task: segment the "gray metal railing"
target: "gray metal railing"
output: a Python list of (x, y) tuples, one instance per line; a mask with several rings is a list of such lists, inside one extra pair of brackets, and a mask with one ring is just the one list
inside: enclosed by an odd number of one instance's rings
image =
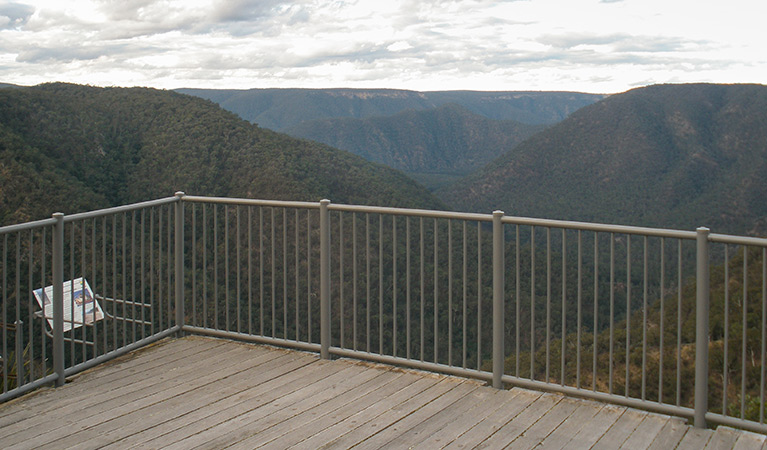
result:
[[(765, 433), (765, 349), (767, 325), (767, 239), (711, 234), (706, 228), (684, 231), (514, 217), (499, 211), (483, 214), (332, 204), (186, 196), (181, 193), (167, 199), (0, 228), (3, 383), (2, 400), (49, 382), (61, 384), (66, 376), (172, 333), (188, 332), (267, 343), (318, 352), (322, 358), (351, 357), (475, 378), (499, 388), (510, 385), (560, 392), (693, 419), (696, 425), (725, 424)], [(80, 276), (87, 278), (101, 298), (123, 299), (106, 305), (107, 318), (93, 325), (60, 332), (63, 315), (58, 311), (51, 331), (37, 314), (31, 289), (61, 285)], [(54, 306), (62, 306), (62, 292), (54, 291)]]

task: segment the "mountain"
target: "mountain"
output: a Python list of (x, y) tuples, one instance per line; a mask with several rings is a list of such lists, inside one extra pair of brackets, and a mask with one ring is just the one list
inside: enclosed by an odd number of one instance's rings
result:
[(350, 118), (331, 118), (306, 121), (285, 130), (288, 134), (317, 141), (345, 150), (405, 172), (426, 186), (433, 188), (444, 182), (469, 173), (480, 168), (544, 127), (540, 125), (530, 125), (508, 120), (498, 121), (476, 114), (457, 104), (449, 104), (426, 110), (408, 110), (389, 116), (381, 116), (362, 119)]
[(767, 85), (746, 85), (689, 84), (651, 86), (612, 96), (575, 112), (563, 121), (532, 137), (479, 171), (456, 183), (437, 192), (438, 196), (455, 208), (482, 211), (498, 208), (515, 215), (693, 229), (698, 226), (709, 226), (715, 232), (764, 234), (767, 230), (767, 146)]
[(56, 210), (68, 213), (167, 196), (179, 190), (196, 195), (235, 196), (312, 201), (327, 197), (335, 202), (406, 206), (425, 208), (445, 208), (432, 195), (402, 174), (354, 155), (317, 143), (297, 139), (252, 125), (209, 101), (169, 91), (139, 88), (99, 88), (57, 83), (0, 90), (0, 225), (47, 217)]
[(217, 103), (247, 120), (266, 128), (282, 131), (305, 121), (341, 117), (362, 118), (393, 115), (408, 109), (425, 110), (452, 103), (460, 104), (474, 113), (496, 120), (512, 120), (529, 124), (552, 124), (561, 120), (573, 111), (602, 99), (605, 95), (568, 92), (535, 92), (513, 91), (504, 92), (454, 91), (421, 92), (389, 89), (258, 89), (242, 90), (178, 89), (177, 92), (201, 97)]

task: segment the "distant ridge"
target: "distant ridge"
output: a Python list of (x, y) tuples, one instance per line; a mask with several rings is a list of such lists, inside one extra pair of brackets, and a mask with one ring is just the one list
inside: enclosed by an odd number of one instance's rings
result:
[(510, 91), (489, 92), (477, 91), (444, 91), (424, 92), (390, 89), (339, 89), (255, 89), (245, 90), (177, 89), (178, 92), (201, 97), (217, 103), (226, 109), (259, 126), (281, 131), (306, 121), (341, 117), (362, 118), (393, 115), (408, 109), (421, 110), (434, 108), (450, 103), (456, 103), (477, 114), (496, 120), (512, 120), (528, 124), (550, 124), (558, 122), (577, 109), (602, 99), (606, 95), (569, 92), (544, 92)]
[(361, 119), (353, 118), (330, 118), (303, 122), (286, 130), (289, 135), (315, 140), (345, 150), (405, 172), (428, 187), (434, 187), (458, 176), (465, 175), (480, 168), (544, 127), (540, 125), (530, 125), (508, 120), (493, 120), (474, 113), (457, 104), (447, 104), (439, 107), (425, 110), (408, 110), (389, 116), (380, 116)]
[(684, 84), (650, 86), (615, 95), (577, 111), (561, 122), (532, 137), (479, 171), (436, 193), (455, 208), (487, 212), (497, 207), (513, 215), (657, 226), (689, 229), (705, 225), (717, 232), (766, 234), (767, 228), (767, 85)]

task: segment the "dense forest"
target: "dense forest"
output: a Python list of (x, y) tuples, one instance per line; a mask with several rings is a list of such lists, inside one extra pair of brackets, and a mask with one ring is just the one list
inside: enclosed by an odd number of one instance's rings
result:
[(514, 215), (688, 229), (706, 225), (716, 232), (767, 234), (767, 205), (763, 200), (767, 192), (767, 119), (763, 112), (767, 107), (767, 87), (760, 85), (726, 85), (692, 84), (649, 86), (614, 95), (577, 111), (561, 122), (535, 135), (479, 171), (436, 193), (440, 198), (455, 208), (482, 211), (498, 208)]
[(543, 129), (542, 125), (531, 125), (509, 120), (493, 120), (474, 113), (456, 103), (426, 110), (409, 110), (390, 116), (379, 116), (361, 119), (353, 118), (330, 118), (303, 122), (286, 130), (289, 135), (315, 140), (362, 156), (369, 160), (380, 163), (404, 172), (430, 189), (479, 169), (535, 133)]
[(0, 89), (0, 225), (48, 217), (57, 209), (67, 213), (168, 196), (179, 190), (192, 194), (302, 200), (316, 200), (327, 197), (336, 202), (423, 207), (428, 208), (443, 207), (426, 190), (398, 172), (321, 144), (299, 140), (255, 126), (207, 101), (169, 91), (135, 88), (99, 88), (58, 83), (26, 88)]

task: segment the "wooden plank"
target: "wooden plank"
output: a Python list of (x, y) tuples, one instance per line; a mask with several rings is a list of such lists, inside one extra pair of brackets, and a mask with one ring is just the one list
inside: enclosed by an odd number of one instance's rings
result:
[(91, 370), (61, 388), (48, 390), (1, 405), (0, 448), (185, 448), (199, 445), (205, 449), (233, 444), (235, 448), (344, 448), (360, 444), (358, 448), (385, 446), (431, 448), (511, 447), (574, 448), (593, 448), (692, 448), (748, 450), (767, 447), (765, 436), (721, 426), (715, 431), (691, 428), (681, 419), (516, 388), (506, 392), (479, 386), (473, 381), (361, 362), (318, 360), (317, 355), (208, 338), (195, 337), (166, 341)]
[(377, 396), (370, 405), (327, 428), (294, 444), (293, 449), (310, 450), (320, 448), (339, 439), (367, 423), (397, 405), (419, 395), (426, 390), (438, 383), (440, 379), (433, 377), (421, 377), (414, 374), (404, 374), (401, 382), (397, 382), (399, 388), (393, 392)]
[[(273, 441), (292, 434), (299, 427), (311, 428), (316, 432), (325, 427), (322, 419), (332, 415), (336, 410), (341, 409), (350, 404), (354, 404), (363, 397), (399, 377), (399, 374), (367, 368), (363, 375), (370, 378), (366, 380), (362, 378), (349, 380), (343, 387), (347, 391), (343, 392), (339, 388), (328, 401), (314, 399), (310, 402), (306, 400), (293, 405), (290, 412), (284, 410), (270, 416), (270, 422), (274, 422), (273, 426), (266, 424), (258, 426), (260, 431), (249, 438), (242, 440), (227, 448), (234, 450), (239, 449), (251, 450), (268, 444), (271, 448), (282, 447)], [(317, 403), (312, 407), (311, 403)]]
[(740, 434), (739, 431), (729, 427), (723, 426), (719, 426), (705, 447), (706, 450), (732, 450)]
[(484, 420), (499, 409), (503, 407), (515, 396), (517, 391), (510, 393), (510, 391), (494, 389), (491, 396), (476, 405), (457, 420), (449, 425), (434, 433), (418, 445), (424, 448), (441, 448), (449, 444)]
[(462, 383), (452, 378), (442, 378), (433, 380), (437, 382), (412, 397), (394, 405), (378, 414), (366, 422), (325, 445), (320, 448), (349, 448), (365, 440), (371, 436), (417, 410), (424, 405), (438, 398), (447, 392), (455, 388)]
[(494, 433), (474, 448), (504, 448), (532, 426), (533, 426), (544, 416), (561, 402), (564, 396), (553, 394), (543, 394), (531, 404), (512, 419), (510, 420)]
[(704, 449), (714, 432), (711, 430), (692, 427), (688, 427), (688, 430), (678, 445), (676, 450), (699, 450)]
[(408, 432), (443, 409), (449, 407), (474, 391), (480, 386), (476, 383), (471, 381), (464, 381), (452, 380), (455, 385), (452, 389), (443, 393), (432, 401), (422, 404), (411, 413), (400, 417), (385, 427), (379, 428), (377, 432), (373, 434), (363, 441), (359, 443), (356, 447), (362, 450), (376, 448), (387, 445), (400, 436)]
[(326, 363), (321, 365), (314, 365), (313, 370), (305, 374), (314, 376), (314, 380), (308, 380), (298, 386), (284, 386), (285, 390), (274, 390), (269, 397), (269, 401), (264, 403), (263, 398), (255, 399), (251, 402), (247, 401), (227, 410), (221, 422), (214, 426), (203, 426), (204, 433), (198, 433), (167, 446), (167, 449), (209, 448), (221, 448), (220, 442), (234, 443), (239, 438), (248, 437), (248, 425), (260, 419), (292, 405), (305, 397), (330, 388), (336, 383), (358, 373), (354, 366), (348, 366), (341, 368), (329, 361), (318, 361)]
[(620, 447), (642, 421), (648, 413), (641, 411), (630, 409), (625, 410), (621, 416), (607, 431), (592, 448), (592, 450), (604, 449), (605, 450), (612, 450)]
[[(124, 412), (157, 402), (161, 398), (171, 395), (174, 391), (169, 388), (181, 386), (188, 390), (189, 382), (183, 378), (187, 375), (197, 375), (199, 371), (195, 364), (187, 362), (187, 366), (173, 366), (173, 371), (165, 371), (151, 372), (140, 381), (126, 384), (113, 390), (119, 391), (121, 395), (112, 396), (112, 390), (102, 389), (94, 392), (90, 398), (71, 404), (67, 402), (68, 397), (65, 392), (61, 397), (59, 409), (42, 414), (30, 421), (25, 421), (17, 425), (23, 425), (32, 422), (49, 424), (47, 433), (37, 433), (37, 427), (10, 437), (9, 442), (27, 442), (41, 448), (46, 444), (55, 443), (59, 446), (69, 441), (61, 442), (65, 438), (104, 422)], [(216, 368), (206, 376), (195, 378), (199, 381), (226, 376), (230, 366), (239, 361), (247, 354), (244, 348), (237, 346), (222, 352), (217, 352), (207, 360)]]
[(270, 441), (268, 445), (273, 448), (288, 448), (322, 433), (347, 418), (358, 413), (384, 398), (401, 390), (411, 381), (400, 372), (388, 372), (391, 379), (373, 386), (373, 390), (361, 392), (358, 397), (350, 399), (348, 395), (344, 397), (345, 404), (310, 421), (298, 424), (287, 433), (274, 440)]
[[(164, 394), (161, 400), (145, 408), (131, 408), (126, 414), (122, 414), (105, 423), (90, 429), (82, 434), (84, 441), (102, 446), (143, 434), (146, 430), (154, 430), (150, 433), (160, 433), (168, 428), (166, 423), (175, 419), (192, 420), (187, 414), (205, 410), (209, 414), (216, 411), (215, 401), (237, 394), (265, 377), (262, 373), (254, 373), (262, 364), (251, 366), (256, 362), (245, 360), (240, 362), (245, 370), (232, 371), (233, 375), (222, 378), (188, 382)], [(272, 376), (283, 374), (311, 363), (314, 359), (309, 357), (297, 358), (291, 355), (283, 355), (268, 362), (276, 365), (276, 373), (267, 375)], [(142, 421), (141, 418), (148, 415), (152, 417), (152, 421)]]
[(671, 416), (649, 413), (620, 447), (624, 449), (646, 449), (652, 444), (656, 437), (671, 418)]
[(571, 398), (563, 398), (543, 416), (521, 434), (517, 436), (506, 448), (513, 449), (527, 449), (532, 448), (540, 444), (547, 438), (575, 412), (579, 409), (579, 401)]
[(385, 378), (385, 372), (375, 371), (367, 368), (357, 367), (362, 371), (352, 376), (348, 376), (327, 387), (311, 393), (307, 393), (302, 399), (286, 408), (279, 408), (269, 415), (248, 423), (233, 433), (229, 433), (223, 438), (213, 443), (214, 447), (221, 448), (226, 445), (229, 449), (232, 442), (232, 448), (241, 448), (252, 449), (265, 444), (289, 431), (293, 426), (297, 426), (303, 420), (311, 420), (312, 415), (319, 416), (343, 403), (343, 398), (348, 395), (355, 396), (354, 392), (370, 388), (372, 384), (379, 384), (385, 381), (378, 378)]
[(684, 419), (676, 418), (671, 418), (664, 426), (658, 434), (648, 449), (651, 450), (662, 450), (675, 448), (681, 440), (686, 432), (688, 427), (687, 423)]
[(595, 444), (602, 436), (619, 418), (627, 408), (609, 404), (605, 404), (591, 420), (575, 434), (571, 438), (562, 448), (572, 450), (589, 448)]
[(453, 449), (473, 448), (495, 433), (519, 415), (540, 398), (543, 394), (540, 392), (517, 388), (515, 388), (508, 392), (508, 401), (498, 409), (483, 420), (451, 442), (444, 448)]
[(741, 450), (758, 449), (763, 448), (764, 445), (767, 445), (767, 436), (764, 435), (746, 431), (741, 431), (739, 436), (732, 450)]
[[(90, 397), (81, 397), (79, 401), (70, 401), (68, 386), (60, 387), (61, 392), (54, 404), (54, 409), (48, 406), (34, 417), (3, 428), (4, 440), (10, 444), (31, 440), (38, 446), (58, 440), (65, 436), (104, 420), (114, 414), (108, 412), (115, 408), (125, 408), (132, 404), (156, 393), (167, 391), (169, 384), (184, 382), (174, 379), (176, 373), (180, 376), (186, 373), (194, 372), (194, 367), (174, 366), (172, 374), (160, 368), (144, 374), (139, 380), (111, 389), (104, 385), (92, 391)], [(229, 364), (222, 364), (228, 357), (231, 362), (237, 361), (231, 358), (232, 354), (242, 354), (243, 348), (231, 347), (226, 351), (217, 353), (212, 359), (217, 365), (217, 371), (225, 373)], [(42, 424), (46, 424), (47, 433), (36, 433)]]
[(604, 404), (591, 401), (579, 400), (580, 404), (574, 412), (569, 416), (541, 442), (541, 447), (553, 450), (560, 450), (571, 441), (572, 437), (578, 434), (587, 424), (592, 422), (594, 418), (603, 408)]
[(133, 448), (160, 448), (185, 438), (206, 428), (223, 422), (237, 413), (231, 412), (238, 408), (243, 408), (242, 403), (250, 402), (248, 407), (253, 407), (253, 400), (257, 399), (265, 403), (275, 399), (278, 392), (285, 392), (289, 387), (298, 388), (302, 382), (311, 381), (311, 374), (307, 374), (305, 369), (308, 364), (318, 364), (317, 360), (310, 356), (304, 356), (277, 367), (267, 368), (262, 372), (253, 375), (245, 374), (229, 380), (217, 390), (205, 395), (202, 401), (209, 401), (207, 405), (191, 408), (187, 405), (196, 405), (197, 396), (189, 402), (184, 401), (181, 406), (168, 405), (167, 411), (172, 413), (179, 409), (178, 414), (170, 414), (166, 419), (155, 426), (147, 428), (115, 442), (115, 447), (124, 448), (129, 446)]
[[(87, 398), (98, 386), (107, 385), (113, 388), (116, 383), (121, 383), (130, 378), (134, 373), (148, 369), (166, 366), (174, 361), (181, 360), (206, 350), (207, 345), (221, 346), (225, 343), (219, 340), (197, 339), (188, 340), (165, 340), (123, 356), (74, 376), (70, 378), (65, 386), (67, 390), (67, 402), (73, 403), (83, 398)], [(0, 411), (5, 412), (0, 419), (0, 429), (29, 416), (25, 412), (34, 408), (41, 412), (56, 411), (62, 407), (56, 400), (62, 397), (59, 393), (62, 388), (49, 388), (36, 391), (20, 398), (0, 405)], [(15, 408), (11, 406), (23, 402), (24, 408)]]
[[(490, 387), (482, 386), (472, 391), (449, 406), (438, 410), (432, 416), (422, 420), (413, 427), (397, 436), (385, 445), (392, 448), (405, 447), (417, 447), (422, 446), (422, 442), (435, 434), (441, 434), (442, 430), (449, 425), (460, 428), (465, 415), (476, 406), (493, 397), (497, 390)], [(424, 408), (416, 413), (421, 413), (427, 409)]]

